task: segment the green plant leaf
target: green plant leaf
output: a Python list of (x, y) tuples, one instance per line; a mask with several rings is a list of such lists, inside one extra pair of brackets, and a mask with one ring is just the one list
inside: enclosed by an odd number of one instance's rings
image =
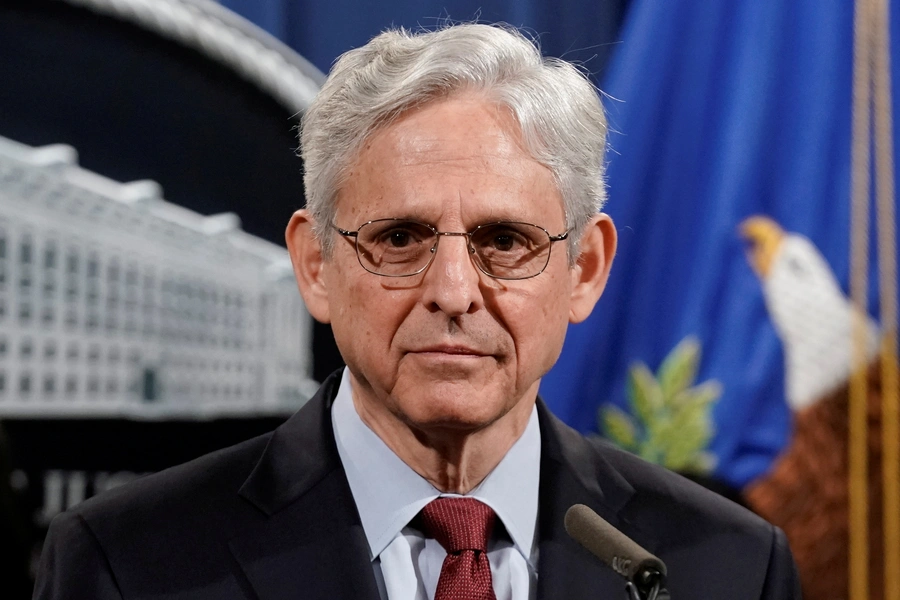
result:
[(707, 474), (715, 468), (717, 459), (707, 449), (715, 431), (712, 415), (712, 407), (722, 394), (722, 386), (714, 379), (695, 386), (702, 348), (696, 338), (689, 336), (684, 339), (665, 358), (656, 375), (643, 363), (637, 362), (630, 367), (626, 391), (632, 414), (613, 405), (607, 405), (600, 409), (598, 417), (602, 429), (610, 440), (644, 459), (677, 471), (692, 473)]
[(669, 439), (664, 457), (664, 466), (673, 470), (682, 471), (686, 469), (696, 461), (696, 457), (704, 451), (708, 444), (711, 437), (711, 424), (707, 422), (696, 422), (687, 427), (681, 429), (679, 433)]
[(689, 388), (695, 380), (700, 360), (701, 349), (699, 341), (694, 336), (688, 336), (681, 341), (666, 357), (658, 370), (659, 385), (665, 399), (671, 399), (677, 394)]
[(715, 401), (721, 396), (721, 386), (717, 381), (711, 380), (695, 387), (686, 389), (676, 395), (667, 403), (670, 417), (667, 422), (648, 428), (648, 440), (660, 450), (662, 464), (671, 470), (693, 472), (708, 462), (697, 457), (702, 456), (713, 436), (714, 429), (711, 411)]
[(712, 436), (713, 428), (711, 414), (711, 404), (703, 397), (698, 397), (685, 402), (673, 416), (672, 421), (672, 434), (682, 440), (689, 441), (695, 445), (698, 451), (705, 448)]
[(659, 414), (663, 406), (663, 395), (657, 380), (647, 366), (642, 363), (635, 363), (629, 370), (627, 393), (629, 404), (640, 422), (648, 424), (659, 418)]
[(637, 428), (631, 417), (624, 411), (615, 405), (609, 404), (602, 408), (602, 415), (603, 427), (605, 435), (617, 445), (627, 450), (634, 452), (637, 448)]
[(637, 454), (643, 460), (656, 464), (662, 464), (662, 454), (658, 448), (649, 443), (641, 444)]
[(716, 380), (710, 380), (699, 385), (683, 391), (676, 395), (670, 402), (671, 411), (674, 413), (698, 411), (705, 413), (711, 413), (712, 405), (718, 401), (722, 393), (722, 385)]
[(708, 475), (716, 468), (717, 462), (716, 456), (710, 452), (704, 451), (694, 455), (692, 459), (678, 471), (689, 474)]

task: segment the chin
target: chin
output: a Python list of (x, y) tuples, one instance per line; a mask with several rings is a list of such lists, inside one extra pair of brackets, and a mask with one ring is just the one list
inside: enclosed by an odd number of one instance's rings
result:
[(498, 402), (494, 403), (475, 400), (461, 401), (459, 396), (448, 398), (440, 397), (419, 398), (414, 403), (406, 404), (401, 401), (398, 407), (401, 414), (401, 418), (413, 428), (425, 431), (432, 430), (476, 431), (489, 426), (509, 412), (509, 407), (503, 406)]

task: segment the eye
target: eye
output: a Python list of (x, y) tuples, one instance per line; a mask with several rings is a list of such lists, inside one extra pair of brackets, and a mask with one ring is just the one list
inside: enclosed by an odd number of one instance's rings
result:
[(409, 231), (405, 230), (392, 230), (386, 237), (387, 243), (394, 247), (399, 248), (407, 246), (411, 241), (411, 235)]
[(495, 224), (482, 228), (472, 241), (481, 250), (496, 253), (502, 253), (519, 252), (531, 246), (531, 240), (525, 231), (512, 224)]
[(384, 220), (369, 224), (360, 234), (360, 241), (365, 245), (379, 247), (384, 249), (399, 250), (423, 243), (433, 236), (433, 231), (423, 224), (408, 221)]
[(510, 251), (515, 247), (517, 242), (514, 236), (508, 233), (496, 233), (490, 241), (490, 245), (496, 250), (505, 251)]

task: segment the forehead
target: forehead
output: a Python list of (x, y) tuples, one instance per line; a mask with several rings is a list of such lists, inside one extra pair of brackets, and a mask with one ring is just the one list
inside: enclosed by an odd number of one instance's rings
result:
[(371, 136), (364, 145), (338, 195), (338, 218), (354, 218), (357, 224), (369, 219), (392, 217), (414, 217), (438, 224), (443, 219), (470, 225), (489, 220), (523, 220), (557, 228), (565, 223), (561, 198), (551, 171), (532, 157), (525, 146), (518, 123), (509, 110), (472, 95), (436, 101), (409, 111)]

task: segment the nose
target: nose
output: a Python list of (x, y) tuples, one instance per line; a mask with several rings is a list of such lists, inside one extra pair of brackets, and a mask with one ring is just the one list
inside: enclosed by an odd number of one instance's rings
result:
[(422, 301), (427, 307), (442, 311), (449, 316), (454, 317), (473, 312), (484, 304), (480, 285), (481, 275), (471, 258), (468, 237), (464, 234), (440, 235), (432, 263), (424, 273)]

